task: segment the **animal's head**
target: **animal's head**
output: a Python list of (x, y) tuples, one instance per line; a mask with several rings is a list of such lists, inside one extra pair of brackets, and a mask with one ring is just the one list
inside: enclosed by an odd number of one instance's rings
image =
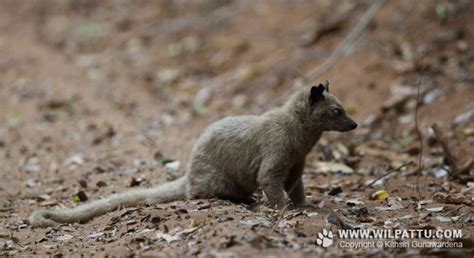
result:
[(326, 81), (326, 83), (313, 86), (309, 88), (305, 88), (298, 105), (301, 113), (304, 117), (302, 118), (305, 123), (309, 123), (312, 128), (316, 128), (325, 131), (331, 131), (346, 132), (354, 129), (357, 127), (357, 123), (352, 120), (346, 113), (339, 100), (333, 95), (329, 93), (329, 82)]

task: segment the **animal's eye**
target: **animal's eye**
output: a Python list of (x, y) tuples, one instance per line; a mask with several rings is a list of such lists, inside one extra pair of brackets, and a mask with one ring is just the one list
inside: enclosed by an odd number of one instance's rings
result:
[(338, 108), (334, 108), (332, 111), (334, 116), (338, 116), (342, 114), (342, 110)]

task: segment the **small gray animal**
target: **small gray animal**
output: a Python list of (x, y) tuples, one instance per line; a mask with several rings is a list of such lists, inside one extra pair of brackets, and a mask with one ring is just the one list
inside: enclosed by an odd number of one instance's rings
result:
[(214, 197), (236, 201), (248, 199), (258, 188), (262, 188), (271, 206), (281, 208), (285, 206), (285, 192), (296, 206), (305, 205), (305, 196), (302, 179), (302, 174), (306, 157), (325, 131), (333, 131), (346, 132), (354, 129), (358, 126), (345, 112), (337, 98), (328, 92), (329, 82), (297, 90), (284, 105), (259, 116), (240, 116), (224, 118), (210, 125), (195, 143), (185, 176), (153, 188), (133, 190), (115, 194), (99, 200), (70, 209), (48, 210), (35, 211), (28, 219), (33, 227), (45, 227), (63, 223), (85, 222), (95, 217), (120, 208), (134, 206), (141, 204), (155, 204), (187, 199), (210, 198)]

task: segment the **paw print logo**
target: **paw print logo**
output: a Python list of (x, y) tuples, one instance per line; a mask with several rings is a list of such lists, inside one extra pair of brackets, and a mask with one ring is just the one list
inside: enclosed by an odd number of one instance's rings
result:
[(333, 243), (333, 234), (332, 232), (325, 229), (323, 229), (323, 231), (318, 233), (318, 236), (316, 241), (317, 245), (324, 247), (328, 247), (332, 245)]

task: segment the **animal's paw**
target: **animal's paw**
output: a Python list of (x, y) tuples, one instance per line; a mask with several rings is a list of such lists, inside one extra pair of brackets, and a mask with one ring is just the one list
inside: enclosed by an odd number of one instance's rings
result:
[(306, 203), (305, 199), (301, 200), (295, 201), (297, 200), (292, 200), (292, 202), (293, 206), (298, 207), (307, 207), (309, 206), (307, 202)]
[(332, 232), (325, 229), (323, 229), (323, 231), (318, 233), (318, 237), (316, 241), (316, 243), (320, 246), (324, 247), (328, 247), (332, 245), (333, 243), (333, 234)]

